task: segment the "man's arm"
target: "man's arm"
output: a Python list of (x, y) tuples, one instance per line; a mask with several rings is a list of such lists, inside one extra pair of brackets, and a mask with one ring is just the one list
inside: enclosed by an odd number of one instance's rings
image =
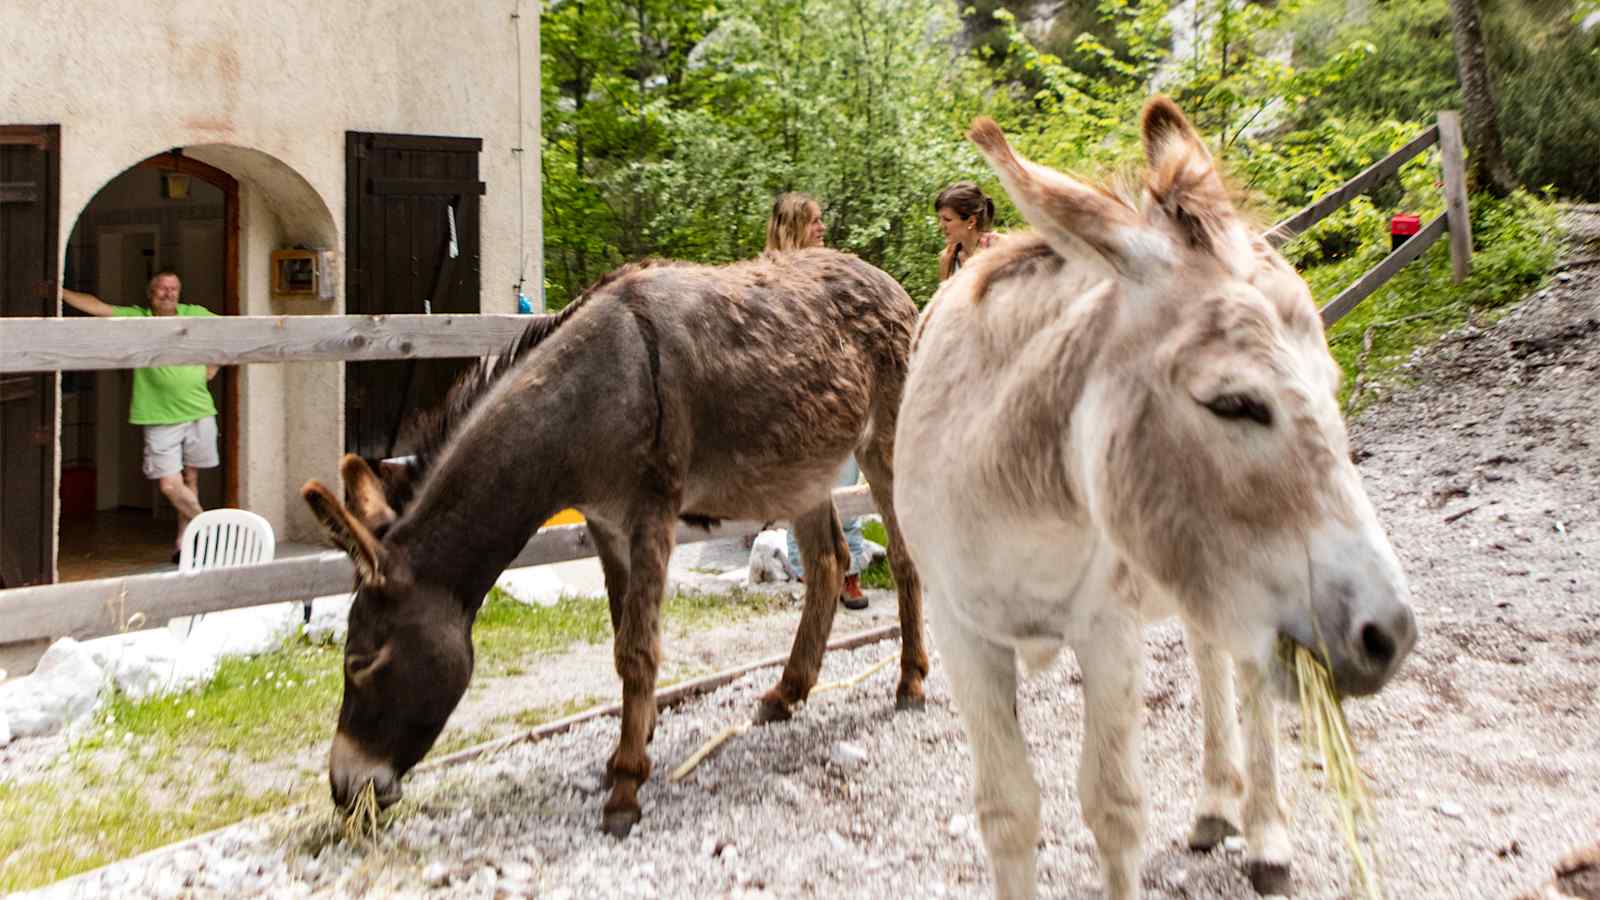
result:
[(113, 306), (92, 295), (63, 288), (61, 292), (64, 302), (76, 309), (91, 316), (104, 317), (111, 317), (116, 315)]
[(208, 382), (213, 379), (220, 369), (220, 367), (215, 365), (208, 365), (206, 368), (206, 378)]

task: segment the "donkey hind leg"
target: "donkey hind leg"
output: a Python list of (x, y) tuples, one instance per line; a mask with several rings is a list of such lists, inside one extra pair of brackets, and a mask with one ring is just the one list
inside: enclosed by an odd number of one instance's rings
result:
[(793, 523), (806, 575), (803, 611), (788, 661), (778, 683), (761, 698), (755, 718), (759, 722), (785, 721), (791, 717), (793, 705), (804, 700), (816, 682), (842, 588), (844, 573), (849, 563), (849, 555), (838, 516), (829, 499), (794, 519)]
[(1239, 664), (1248, 752), (1244, 823), (1247, 844), (1246, 871), (1254, 888), (1262, 895), (1289, 895), (1293, 888), (1292, 865), (1293, 848), (1287, 828), (1287, 818), (1278, 783), (1276, 705), (1272, 692), (1263, 675), (1254, 665)]
[(1139, 745), (1143, 647), (1137, 612), (1130, 609), (1109, 609), (1096, 616), (1086, 634), (1093, 637), (1074, 644), (1083, 675), (1085, 702), (1085, 728), (1078, 783), (1083, 818), (1094, 836), (1100, 856), (1108, 900), (1136, 900), (1140, 895), (1140, 869), (1145, 816)]
[(608, 599), (614, 638), (620, 634), (622, 613), (628, 590), (629, 560), (629, 549), (626, 535), (610, 524), (586, 517), (587, 529), (594, 543), (601, 566)]
[(1017, 672), (1015, 652), (978, 634), (952, 615), (938, 615), (933, 631), (974, 761), (974, 802), (994, 877), (997, 900), (1031, 900), (1036, 896), (1035, 865), (1040, 826), (1040, 794), (1017, 715)]
[(890, 566), (895, 579), (898, 598), (902, 647), (900, 679), (896, 690), (896, 708), (920, 710), (925, 706), (924, 680), (928, 672), (928, 661), (923, 632), (923, 609), (922, 586), (899, 527), (893, 503), (893, 472), (887, 458), (890, 452), (874, 448), (869, 452), (858, 454), (858, 460), (869, 483), (874, 500), (882, 516), (889, 542), (888, 550)]
[(623, 684), (623, 708), (619, 743), (606, 768), (612, 789), (603, 809), (603, 829), (617, 838), (626, 837), (641, 816), (637, 791), (650, 774), (652, 764), (645, 749), (654, 728), (657, 713), (654, 694), (660, 655), (660, 607), (663, 599), (668, 561), (673, 547), (673, 518), (666, 508), (644, 513), (636, 522), (629, 537), (629, 566), (628, 589), (614, 643), (615, 666)]
[(1202, 640), (1193, 630), (1188, 630), (1185, 638), (1199, 678), (1203, 726), (1203, 780), (1195, 808), (1194, 822), (1188, 838), (1189, 849), (1196, 851), (1210, 851), (1228, 837), (1239, 834), (1244, 790), (1235, 685), (1231, 659), (1217, 647)]

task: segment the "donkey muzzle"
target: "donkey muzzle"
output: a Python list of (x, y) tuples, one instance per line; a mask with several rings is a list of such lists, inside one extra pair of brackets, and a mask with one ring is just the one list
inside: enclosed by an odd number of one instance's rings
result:
[(385, 762), (371, 758), (353, 741), (339, 733), (335, 737), (330, 755), (329, 776), (333, 802), (340, 810), (349, 810), (368, 783), (372, 783), (379, 808), (389, 808), (402, 798), (402, 786), (394, 768)]

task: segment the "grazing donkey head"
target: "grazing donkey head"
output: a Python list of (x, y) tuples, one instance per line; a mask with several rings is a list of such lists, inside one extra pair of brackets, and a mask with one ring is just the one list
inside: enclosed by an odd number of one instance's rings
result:
[(367, 781), (372, 781), (379, 804), (387, 807), (400, 798), (400, 777), (425, 756), (468, 687), (474, 659), (470, 633), (473, 609), (451, 599), (449, 589), (415, 582), (407, 558), (387, 548), (380, 540), (395, 518), (378, 478), (360, 457), (350, 454), (341, 463), (348, 508), (318, 482), (307, 483), (301, 493), (327, 533), (353, 559), (359, 585), (350, 613), (344, 665), (344, 690), (330, 760), (330, 780), (335, 804), (348, 808)]
[[(1203, 141), (1172, 101), (1159, 97), (1147, 104), (1141, 124), (1147, 169), (1139, 196), (1123, 199), (1016, 156), (992, 120), (977, 121), (971, 134), (1023, 216), (1048, 248), (1066, 260), (1063, 284), (1083, 285), (1086, 271), (1102, 278), (1095, 312), (1098, 362), (1081, 376), (1081, 395), (1070, 419), (1073, 477), (1088, 515), (1128, 564), (1166, 588), (1191, 626), (1241, 659), (1267, 664), (1287, 687), (1283, 667), (1271, 665), (1280, 635), (1311, 648), (1328, 661), (1340, 690), (1353, 696), (1375, 692), (1391, 677), (1416, 640), (1404, 576), (1352, 465), (1336, 396), (1341, 372), (1329, 353), (1317, 308), (1302, 278), (1237, 213)], [(978, 276), (1005, 262), (998, 253)]]

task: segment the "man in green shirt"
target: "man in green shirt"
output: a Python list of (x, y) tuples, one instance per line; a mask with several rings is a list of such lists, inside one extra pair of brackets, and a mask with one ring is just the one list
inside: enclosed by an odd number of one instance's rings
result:
[[(218, 466), (216, 409), (206, 383), (219, 371), (217, 366), (183, 365), (135, 369), (129, 422), (144, 428), (143, 473), (156, 483), (178, 513), (177, 542), (181, 540), (186, 524), (202, 511), (197, 492), (198, 469)], [(202, 306), (179, 303), (182, 283), (176, 273), (165, 269), (153, 276), (147, 286), (147, 307), (111, 305), (92, 295), (63, 289), (63, 301), (85, 314), (102, 317), (178, 316), (214, 316)]]

